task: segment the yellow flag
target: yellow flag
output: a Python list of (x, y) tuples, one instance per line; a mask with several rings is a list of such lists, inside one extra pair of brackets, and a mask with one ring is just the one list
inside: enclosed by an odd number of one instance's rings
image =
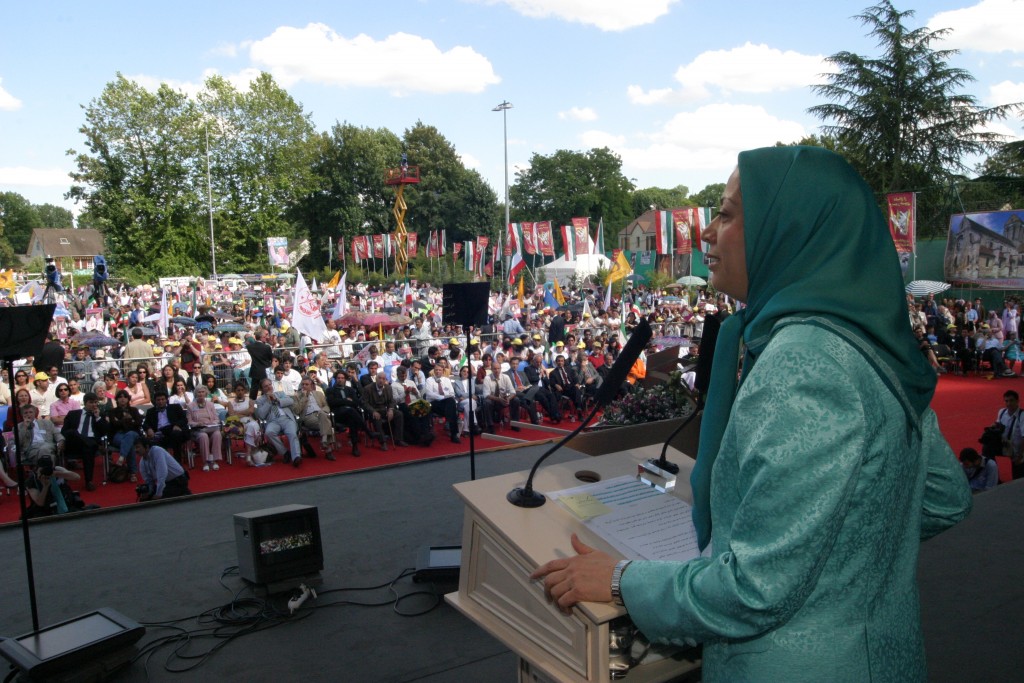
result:
[(4, 270), (0, 272), (0, 290), (13, 290), (16, 286), (14, 275), (14, 270)]
[(341, 271), (339, 269), (334, 275), (329, 282), (325, 285), (325, 292), (329, 290), (333, 290), (337, 287), (340, 282), (341, 275)]
[(609, 285), (630, 275), (632, 270), (625, 256), (624, 251), (619, 251), (617, 256), (606, 278), (605, 284)]
[(557, 278), (554, 278), (553, 283), (553, 295), (556, 300), (560, 306), (565, 304), (565, 297), (562, 291), (558, 282)]
[(520, 275), (518, 286), (518, 302), (520, 309), (523, 309), (525, 305), (524, 300), (524, 276)]

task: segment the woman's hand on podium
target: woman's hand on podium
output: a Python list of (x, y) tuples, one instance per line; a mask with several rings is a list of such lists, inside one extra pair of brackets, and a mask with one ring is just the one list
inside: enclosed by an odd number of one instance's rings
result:
[(572, 534), (571, 543), (578, 555), (570, 558), (553, 560), (536, 569), (531, 575), (531, 579), (543, 579), (547, 600), (556, 602), (561, 611), (570, 614), (572, 606), (581, 601), (604, 602), (612, 602), (611, 580), (616, 560), (609, 555), (588, 546), (580, 541), (576, 534)]

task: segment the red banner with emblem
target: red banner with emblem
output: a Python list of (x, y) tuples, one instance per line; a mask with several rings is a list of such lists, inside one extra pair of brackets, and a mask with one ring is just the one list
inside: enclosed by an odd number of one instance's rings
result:
[(916, 193), (907, 192), (905, 193), (895, 193), (887, 195), (889, 227), (896, 250), (900, 253), (914, 253), (916, 225)]
[(535, 223), (538, 250), (542, 255), (551, 257), (555, 256), (551, 221), (543, 221)]
[(579, 217), (577, 218), (572, 218), (572, 225), (575, 244), (575, 255), (587, 254), (590, 252), (589, 239), (589, 217)]

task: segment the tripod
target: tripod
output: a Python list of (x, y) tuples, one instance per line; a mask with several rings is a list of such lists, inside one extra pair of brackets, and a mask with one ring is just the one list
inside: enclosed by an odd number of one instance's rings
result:
[(55, 283), (47, 282), (42, 299), (42, 303), (47, 304), (56, 304), (56, 295), (57, 291)]

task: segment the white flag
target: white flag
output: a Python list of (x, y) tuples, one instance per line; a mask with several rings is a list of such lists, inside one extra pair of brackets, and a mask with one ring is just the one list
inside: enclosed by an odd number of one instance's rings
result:
[(327, 329), (321, 311), (319, 302), (311, 293), (300, 271), (298, 269), (294, 294), (294, 307), (292, 324), (296, 330), (307, 335), (313, 340), (317, 342), (322, 340)]
[(347, 274), (347, 270), (342, 276), (336, 289), (337, 297), (335, 308), (332, 314), (332, 319), (336, 320), (344, 316), (347, 311), (347, 286), (346, 282)]
[(169, 319), (167, 307), (167, 301), (166, 288), (161, 289), (161, 308), (159, 314), (158, 325), (161, 336), (166, 336), (169, 324)]

